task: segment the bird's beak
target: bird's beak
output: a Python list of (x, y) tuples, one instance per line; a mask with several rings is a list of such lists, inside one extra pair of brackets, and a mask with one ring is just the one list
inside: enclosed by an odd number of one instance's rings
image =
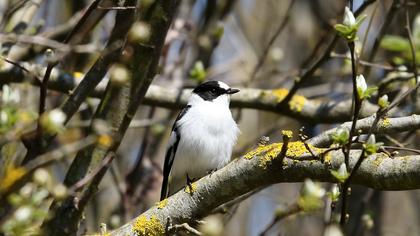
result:
[(239, 89), (230, 88), (227, 90), (227, 94), (234, 94), (240, 91)]

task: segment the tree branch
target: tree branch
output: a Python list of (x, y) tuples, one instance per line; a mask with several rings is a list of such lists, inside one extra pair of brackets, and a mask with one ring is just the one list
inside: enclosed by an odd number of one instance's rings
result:
[[(233, 161), (225, 167), (193, 183), (194, 189), (193, 194), (187, 193), (183, 190), (159, 203), (128, 223), (112, 232), (111, 235), (140, 235), (145, 232), (155, 235), (164, 235), (166, 228), (170, 227), (167, 222), (174, 224), (189, 223), (211, 213), (213, 209), (220, 205), (255, 189), (276, 183), (291, 182), (300, 182), (307, 178), (328, 182), (338, 182), (330, 173), (330, 169), (336, 169), (345, 161), (341, 150), (330, 152), (327, 156), (325, 162), (318, 160), (295, 161), (308, 154), (301, 142), (289, 143), (288, 157), (293, 157), (293, 159), (285, 158), (282, 167), (277, 156), (281, 149), (281, 144), (277, 143), (261, 147)], [(378, 153), (367, 158), (354, 176), (352, 183), (382, 190), (403, 190), (420, 188), (420, 156), (405, 156), (390, 158), (384, 154)], [(350, 167), (355, 164), (360, 154), (360, 150), (352, 150), (350, 156)], [(316, 152), (322, 152), (318, 148)], [(300, 150), (297, 146), (304, 149)]]
[[(295, 95), (289, 103), (289, 106), (277, 106), (288, 93), (286, 89), (265, 90), (261, 89), (243, 88), (241, 92), (232, 96), (231, 103), (231, 108), (247, 108), (273, 112), (291, 117), (311, 123), (335, 123), (347, 121), (351, 119), (351, 100), (339, 101), (322, 101), (314, 99), (309, 99), (299, 95)], [(186, 105), (191, 89), (177, 90), (170, 89), (155, 85), (151, 85), (148, 90), (142, 104), (174, 109), (178, 109)], [(80, 98), (74, 95), (71, 91), (78, 85), (79, 81), (71, 75), (58, 69), (54, 69), (48, 85), (50, 89), (70, 94), (74, 97)], [(12, 65), (6, 65), (0, 72), (0, 80), (3, 83), (22, 82), (26, 79), (27, 73), (20, 68)], [(363, 105), (360, 114), (361, 117), (366, 117), (375, 113), (378, 109), (378, 107), (366, 101)], [(21, 63), (26, 69), (36, 74), (42, 74), (44, 69), (40, 66), (26, 63)], [(102, 97), (105, 86), (99, 84), (93, 92), (83, 94), (97, 97)], [(37, 85), (36, 81), (30, 80), (32, 84)], [(79, 98), (77, 105), (83, 101)], [(73, 108), (71, 114), (78, 110)]]
[[(413, 115), (405, 117), (393, 118), (386, 118), (382, 120), (377, 128), (372, 132), (378, 134), (392, 134), (419, 129), (420, 129), (420, 115)], [(344, 128), (349, 130), (351, 126), (352, 122), (346, 122), (338, 127), (326, 131), (321, 134), (311, 138), (307, 142), (315, 146), (322, 147), (328, 146), (332, 144), (331, 134), (335, 133), (338, 128)], [(375, 119), (375, 115), (368, 117), (357, 121), (356, 130), (361, 130), (363, 134), (368, 132), (374, 123)]]

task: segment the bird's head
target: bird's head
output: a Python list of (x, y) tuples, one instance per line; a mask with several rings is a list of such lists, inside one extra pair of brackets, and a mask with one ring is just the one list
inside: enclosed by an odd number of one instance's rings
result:
[(222, 82), (218, 81), (209, 81), (203, 83), (199, 85), (193, 90), (191, 99), (204, 101), (216, 103), (220, 103), (229, 105), (230, 99), (230, 95), (239, 92), (239, 89), (230, 88), (228, 85)]

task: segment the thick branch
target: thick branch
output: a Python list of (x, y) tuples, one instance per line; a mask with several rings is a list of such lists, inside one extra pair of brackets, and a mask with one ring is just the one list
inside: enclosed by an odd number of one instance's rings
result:
[[(113, 231), (110, 235), (142, 235), (141, 233), (149, 233), (153, 235), (163, 235), (168, 223), (175, 224), (194, 221), (211, 213), (212, 209), (241, 195), (260, 187), (276, 183), (289, 182), (300, 182), (307, 178), (328, 182), (336, 182), (335, 178), (331, 175), (330, 170), (339, 168), (340, 164), (344, 162), (342, 151), (334, 151), (328, 154), (324, 163), (318, 160), (298, 161), (304, 155), (292, 147), (300, 143), (290, 143), (287, 156), (294, 159), (286, 158), (282, 167), (277, 156), (281, 149), (281, 144), (272, 144), (248, 153), (244, 157), (238, 158), (224, 168), (201, 179), (192, 185), (196, 188), (191, 195), (183, 190), (158, 204), (120, 228)], [(420, 156), (409, 156), (390, 158), (384, 154), (377, 154), (369, 157), (364, 161), (354, 177), (352, 183), (382, 190), (403, 190), (420, 188)], [(353, 167), (361, 151), (352, 151), (350, 155), (350, 166)]]
[[(386, 134), (392, 134), (419, 129), (420, 129), (420, 115), (413, 115), (405, 117), (393, 118), (386, 118), (381, 121), (380, 122), (377, 128), (373, 130), (373, 133)], [(322, 147), (329, 146), (332, 142), (330, 135), (336, 132), (339, 127), (344, 128), (349, 130), (351, 126), (352, 122), (346, 122), (338, 127), (329, 130), (323, 133), (308, 140), (308, 144), (309, 143), (315, 146)], [(374, 123), (375, 119), (375, 115), (368, 117), (357, 121), (356, 130), (361, 130), (363, 134), (368, 132)]]

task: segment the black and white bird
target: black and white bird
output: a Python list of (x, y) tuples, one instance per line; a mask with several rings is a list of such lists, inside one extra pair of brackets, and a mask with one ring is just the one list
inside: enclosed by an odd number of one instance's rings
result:
[(239, 131), (238, 127), (232, 116), (229, 106), (230, 102), (230, 95), (239, 92), (239, 90), (231, 88), (225, 83), (218, 81), (211, 81), (200, 84), (193, 90), (186, 106), (179, 114), (173, 126), (165, 158), (163, 173), (163, 180), (161, 192), (161, 200), (173, 194), (186, 185), (188, 179), (197, 179), (202, 177), (212, 171), (220, 168), (227, 164), (231, 157), (233, 147), (236, 142)]

